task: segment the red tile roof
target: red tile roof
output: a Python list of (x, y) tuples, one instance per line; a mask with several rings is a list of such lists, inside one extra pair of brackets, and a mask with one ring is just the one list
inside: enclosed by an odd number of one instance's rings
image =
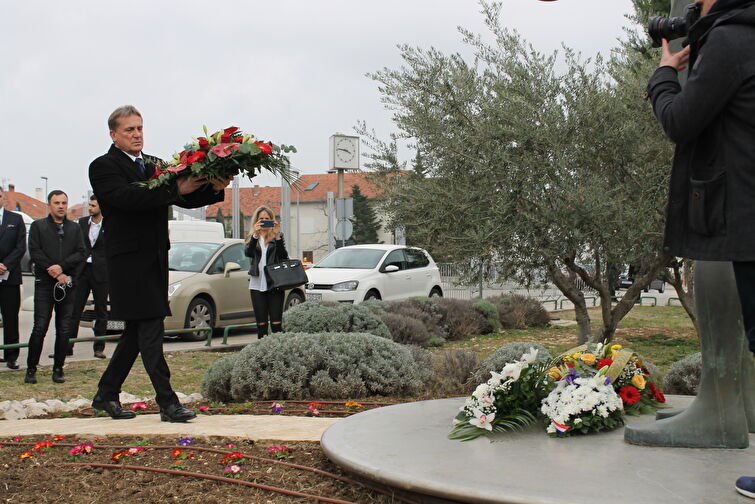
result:
[[(333, 192), (337, 198), (337, 173), (328, 173), (326, 174), (306, 174), (301, 176), (297, 184), (300, 202), (315, 202), (327, 200), (327, 192)], [(255, 209), (261, 205), (269, 206), (277, 215), (280, 210), (281, 193), (280, 186), (270, 187), (240, 188), (239, 192), (241, 213), (245, 215), (252, 215)], [(380, 189), (366, 179), (369, 173), (363, 172), (353, 172), (344, 174), (344, 190), (346, 198), (351, 196), (351, 189), (354, 184), (359, 185), (361, 193), (371, 200), (380, 196)], [(230, 188), (226, 188), (224, 201), (208, 206), (206, 213), (207, 217), (215, 217), (219, 208), (224, 216), (231, 215), (232, 196)], [(292, 189), (291, 200), (296, 201), (297, 195), (296, 190)], [(303, 190), (315, 183), (317, 183), (313, 189), (309, 191)]]
[(14, 185), (10, 184), (5, 191), (5, 203), (4, 207), (12, 211), (18, 210), (28, 215), (33, 219), (39, 219), (47, 216), (48, 212), (47, 204), (41, 201), (22, 193), (15, 191)]

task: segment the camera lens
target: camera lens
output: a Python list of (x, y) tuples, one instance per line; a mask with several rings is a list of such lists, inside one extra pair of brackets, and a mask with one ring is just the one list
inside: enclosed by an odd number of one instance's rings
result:
[(661, 39), (673, 40), (678, 38), (683, 37), (687, 34), (687, 23), (685, 17), (672, 17), (668, 18), (659, 16), (655, 16), (650, 19), (648, 29), (648, 33), (653, 41), (653, 47), (661, 47)]

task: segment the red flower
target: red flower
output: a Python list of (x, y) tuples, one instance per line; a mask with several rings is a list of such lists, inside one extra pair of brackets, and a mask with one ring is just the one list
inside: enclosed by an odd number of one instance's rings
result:
[(268, 143), (258, 142), (254, 142), (260, 149), (261, 153), (264, 154), (270, 154), (272, 153), (272, 149), (270, 144)]
[(200, 150), (204, 151), (208, 151), (209, 149), (209, 142), (206, 138), (202, 137), (200, 137), (196, 140), (198, 140)]
[(619, 389), (619, 394), (625, 404), (630, 405), (634, 404), (639, 401), (640, 397), (639, 391), (633, 386), (626, 386)]
[(202, 161), (205, 158), (206, 154), (204, 151), (197, 151), (190, 154), (187, 159), (187, 164), (191, 164)]
[(648, 388), (648, 392), (653, 396), (654, 400), (660, 403), (665, 403), (665, 396), (661, 391), (657, 389), (655, 383), (651, 383)]
[(168, 166), (167, 171), (174, 173), (178, 173), (182, 171), (188, 167), (185, 163), (182, 163), (176, 166)]
[(177, 448), (173, 450), (172, 454), (173, 458), (175, 458), (180, 457), (183, 452), (183, 450)]
[(237, 136), (237, 137), (233, 139), (233, 141), (240, 144), (243, 143), (243, 136)]
[(223, 133), (221, 136), (221, 142), (223, 143), (227, 143), (231, 141), (232, 134), (236, 132), (239, 128), (237, 127), (231, 127), (224, 129)]
[(570, 369), (575, 367), (574, 363), (568, 362), (565, 363), (565, 364), (567, 368), (569, 368)]
[(602, 359), (598, 362), (597, 369), (600, 369), (605, 366), (610, 366), (613, 362), (613, 360), (611, 359)]

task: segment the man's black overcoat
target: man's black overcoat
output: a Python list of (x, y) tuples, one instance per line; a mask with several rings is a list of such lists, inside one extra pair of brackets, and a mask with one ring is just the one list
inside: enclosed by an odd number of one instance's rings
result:
[(89, 171), (90, 182), (99, 202), (104, 219), (102, 228), (106, 235), (106, 252), (111, 310), (111, 318), (117, 320), (137, 320), (161, 318), (170, 314), (167, 292), (169, 235), (168, 226), (168, 207), (173, 204), (186, 208), (196, 208), (224, 200), (224, 191), (217, 192), (209, 185), (188, 195), (179, 196), (175, 182), (152, 190), (137, 184), (148, 179), (154, 172), (154, 166), (147, 162), (146, 176), (141, 175), (132, 159), (113, 144), (107, 154), (97, 158), (90, 164)]

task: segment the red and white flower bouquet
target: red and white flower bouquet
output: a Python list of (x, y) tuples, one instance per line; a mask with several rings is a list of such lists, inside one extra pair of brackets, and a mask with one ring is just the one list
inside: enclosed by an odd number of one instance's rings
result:
[(179, 153), (174, 154), (173, 159), (166, 163), (158, 161), (154, 162), (155, 174), (144, 184), (149, 188), (155, 188), (169, 183), (177, 177), (189, 175), (210, 179), (234, 176), (240, 173), (250, 178), (265, 170), (280, 176), (287, 181), (291, 181), (290, 163), (287, 154), (296, 152), (296, 147), (257, 140), (253, 135), (243, 133), (239, 128), (234, 126), (209, 134), (207, 128), (204, 127), (205, 136), (194, 139)]

